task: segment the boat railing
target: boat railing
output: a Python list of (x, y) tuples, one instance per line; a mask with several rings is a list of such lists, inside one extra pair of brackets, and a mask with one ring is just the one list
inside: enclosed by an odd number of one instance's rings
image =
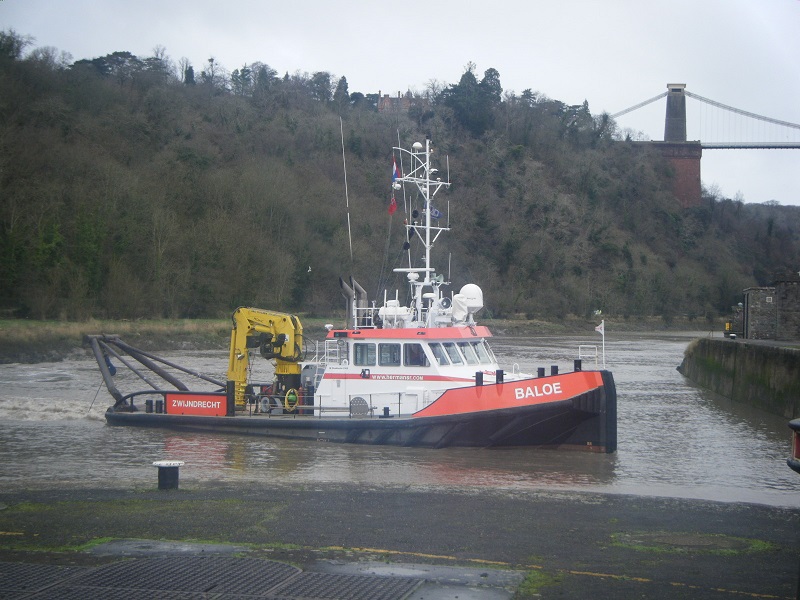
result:
[(307, 417), (312, 416), (318, 411), (320, 417), (322, 412), (345, 412), (349, 410), (349, 407), (323, 406), (313, 403), (305, 404), (306, 398), (300, 399), (297, 403), (290, 406), (285, 405), (286, 399), (282, 396), (273, 395), (255, 397), (253, 402), (248, 404), (248, 410), (250, 415), (262, 415), (266, 417), (285, 417), (290, 416), (294, 417), (303, 416)]
[(119, 405), (125, 404), (129, 405), (132, 409), (136, 409), (134, 400), (140, 397), (153, 396), (160, 396), (165, 399), (167, 392), (166, 390), (154, 390), (144, 390), (131, 393), (123, 396), (122, 401), (117, 403)]
[(404, 392), (380, 392), (380, 393), (364, 394), (356, 394), (348, 395), (348, 404), (351, 412), (351, 416), (375, 416), (376, 414), (385, 418), (393, 414), (397, 415), (401, 413), (401, 408)]
[[(245, 408), (247, 416), (278, 417), (314, 417), (321, 418), (324, 414), (337, 413), (347, 413), (350, 418), (380, 417), (385, 418), (399, 414), (404, 393), (377, 393), (375, 394), (354, 394), (349, 396), (347, 405), (328, 405), (324, 403), (324, 397), (307, 398), (313, 403), (305, 404), (306, 398), (300, 398), (295, 404), (287, 405), (286, 396), (250, 394)], [(134, 400), (151, 396), (160, 396), (160, 400), (145, 399), (146, 412), (161, 413), (166, 414), (166, 395), (175, 392), (175, 390), (144, 390), (125, 395), (123, 401), (134, 410), (138, 410)], [(225, 396), (225, 391), (212, 391), (207, 393)]]
[[(172, 390), (154, 389), (149, 390), (142, 390), (126, 394), (121, 399), (116, 406), (127, 405), (133, 410), (138, 410), (134, 400), (144, 397), (145, 401), (146, 412), (158, 412), (156, 413), (166, 412), (166, 398), (167, 394), (182, 394), (186, 391), (171, 389)], [(204, 394), (222, 396), (227, 395), (224, 389), (218, 388), (215, 390), (209, 390), (201, 392)], [(162, 400), (154, 402), (145, 398), (148, 396), (160, 396)], [(158, 402), (161, 402), (160, 407)]]
[(314, 350), (312, 356), (304, 361), (310, 363), (316, 363), (324, 367), (330, 364), (342, 364), (348, 357), (346, 343), (340, 343), (335, 339), (331, 340), (327, 339), (321, 342), (317, 341), (314, 342)]
[(371, 307), (354, 307), (353, 312), (353, 326), (357, 329), (371, 329), (378, 328), (374, 321), (375, 308)]
[(376, 393), (374, 394), (355, 394), (349, 395), (346, 405), (336, 404), (327, 405), (325, 396), (315, 396), (310, 404), (303, 403), (306, 399), (302, 399), (296, 404), (289, 406), (285, 406), (285, 398), (280, 396), (258, 396), (256, 402), (248, 404), (250, 414), (259, 414), (269, 417), (306, 417), (315, 416), (320, 419), (324, 414), (335, 413), (347, 413), (350, 418), (360, 418), (377, 416), (384, 418), (400, 414), (404, 393)]

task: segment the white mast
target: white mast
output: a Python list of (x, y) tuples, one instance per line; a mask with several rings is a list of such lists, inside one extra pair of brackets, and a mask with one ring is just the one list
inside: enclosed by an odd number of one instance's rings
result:
[[(435, 287), (432, 275), (434, 269), (431, 265), (431, 249), (441, 232), (450, 229), (431, 225), (432, 200), (441, 187), (449, 187), (449, 182), (443, 182), (439, 179), (433, 180), (432, 175), (438, 171), (431, 168), (430, 159), (433, 152), (430, 145), (430, 139), (426, 138), (425, 146), (418, 142), (414, 143), (410, 152), (402, 148), (396, 147), (397, 152), (410, 154), (411, 169), (409, 173), (397, 178), (394, 185), (399, 190), (400, 182), (414, 184), (423, 196), (424, 220), (424, 235), (420, 234), (414, 222), (406, 223), (407, 231), (411, 232), (421, 240), (425, 249), (422, 267), (416, 267), (412, 265), (407, 268), (396, 268), (393, 272), (405, 272), (414, 291), (414, 298), (413, 302), (416, 313), (416, 326), (428, 325), (432, 324), (423, 322), (423, 289), (427, 286), (433, 288), (438, 301), (438, 280)], [(420, 273), (425, 274), (420, 282)]]

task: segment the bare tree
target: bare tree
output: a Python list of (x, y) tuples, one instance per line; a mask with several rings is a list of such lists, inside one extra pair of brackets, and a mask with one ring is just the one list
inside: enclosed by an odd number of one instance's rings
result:
[[(188, 69), (192, 68), (191, 63), (187, 57), (182, 57), (178, 62), (179, 75), (181, 83), (187, 83), (187, 73)], [(194, 82), (192, 79), (192, 83)]]
[(72, 55), (68, 52), (60, 51), (54, 47), (50, 46), (35, 48), (25, 59), (44, 65), (53, 70), (62, 70), (68, 68), (73, 59)]
[(15, 30), (11, 28), (0, 32), (0, 55), (16, 60), (21, 59), (25, 48), (33, 44), (34, 38), (30, 36), (24, 36), (17, 34)]

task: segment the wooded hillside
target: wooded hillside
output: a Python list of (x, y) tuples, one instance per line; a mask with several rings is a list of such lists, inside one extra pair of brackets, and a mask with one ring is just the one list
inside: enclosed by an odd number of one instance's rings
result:
[[(392, 146), (432, 137), (441, 174), (448, 168), (453, 185), (436, 199), (453, 229), (435, 247), (439, 272), (450, 273), (454, 291), (470, 281), (482, 286), (488, 313), (497, 317), (556, 318), (602, 310), (604, 315), (716, 318), (739, 300), (743, 288), (770, 283), (776, 274), (800, 269), (800, 208), (748, 204), (707, 194), (701, 207), (682, 210), (670, 192), (672, 174), (667, 164), (646, 145), (630, 141), (606, 115), (592, 115), (587, 104), (571, 107), (533, 91), (504, 95), (498, 70), (488, 69), (481, 77), (470, 64), (457, 83), (407, 95), (404, 110), (378, 112), (378, 94), (349, 93), (346, 78), (324, 73), (283, 75), (261, 62), (228, 72), (212, 59), (198, 75), (189, 64), (174, 65), (162, 52), (143, 59), (124, 52), (73, 62), (51, 48), (29, 49), (26, 39), (11, 31), (0, 33), (0, 302), (6, 314), (57, 319), (222, 316), (243, 305), (318, 315), (342, 314), (344, 306), (337, 279), (353, 275), (372, 297), (404, 290), (404, 279), (390, 271), (406, 262), (403, 206), (390, 216)], [(348, 228), (341, 131), (344, 138), (351, 233)]]

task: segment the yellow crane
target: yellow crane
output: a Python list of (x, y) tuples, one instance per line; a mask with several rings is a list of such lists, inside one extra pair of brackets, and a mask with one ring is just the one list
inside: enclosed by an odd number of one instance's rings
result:
[(251, 349), (258, 348), (262, 357), (275, 360), (276, 385), (273, 394), (286, 397), (287, 408), (292, 407), (292, 397), (296, 404), (297, 391), (300, 386), (301, 362), (303, 358), (303, 327), (298, 317), (284, 313), (240, 306), (232, 315), (233, 325), (231, 336), (228, 372), (227, 376), (229, 393), (233, 392), (236, 410), (244, 409), (246, 405), (247, 374), (249, 362), (249, 353)]

